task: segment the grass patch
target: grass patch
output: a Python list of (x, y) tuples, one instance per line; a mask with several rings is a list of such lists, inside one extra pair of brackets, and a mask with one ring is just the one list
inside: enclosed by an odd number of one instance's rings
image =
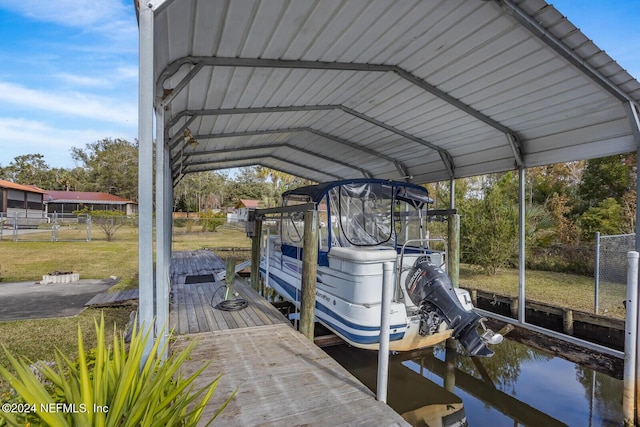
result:
[[(55, 361), (55, 348), (60, 349), (63, 353), (76, 358), (78, 345), (77, 338), (77, 330), (79, 324), (82, 329), (87, 350), (92, 348), (97, 344), (94, 319), (100, 320), (100, 314), (104, 313), (106, 331), (112, 331), (114, 326), (124, 332), (132, 307), (118, 307), (102, 309), (87, 309), (77, 316), (65, 318), (0, 322), (0, 341), (13, 355), (27, 357), (31, 362), (41, 361)], [(4, 351), (0, 351), (0, 365), (7, 367), (11, 366)], [(8, 385), (0, 378), (0, 392), (8, 391)]]
[[(527, 270), (525, 274), (525, 285), (526, 299), (549, 303), (558, 306), (588, 312), (594, 312), (594, 279), (591, 277), (544, 271)], [(518, 296), (518, 269), (499, 269), (495, 275), (487, 275), (470, 265), (461, 264), (460, 269), (460, 283), (462, 287), (467, 287), (510, 296)], [(623, 319), (625, 318), (625, 311), (622, 303), (626, 297), (626, 284), (601, 283), (599, 295), (599, 304), (600, 314)]]
[[(105, 240), (79, 241), (22, 241), (0, 240), (0, 278), (5, 282), (34, 281), (41, 280), (43, 275), (55, 271), (72, 271), (79, 274), (82, 279), (100, 279), (109, 277), (113, 275), (130, 282), (134, 281), (137, 274), (137, 251), (138, 243), (137, 230), (132, 228), (120, 230), (116, 235), (116, 240), (109, 242)], [(59, 235), (61, 239), (66, 231), (60, 231)], [(38, 233), (23, 235), (32, 237)]]
[[(22, 240), (23, 236), (31, 238), (41, 233), (20, 235), (21, 241), (0, 240), (0, 281), (13, 282), (42, 280), (42, 275), (55, 271), (72, 271), (79, 274), (82, 279), (100, 279), (115, 276), (121, 279), (120, 283), (111, 290), (122, 290), (136, 287), (138, 283), (138, 233), (135, 227), (124, 227), (117, 232), (113, 241), (109, 242), (106, 238), (100, 239), (68, 241), (69, 233), (75, 233), (75, 230), (62, 230), (58, 233), (60, 241), (32, 241)], [(177, 230), (173, 238), (173, 251), (224, 248), (251, 248), (251, 242), (243, 230), (233, 229), (220, 229), (215, 232), (194, 232), (188, 233)]]
[(209, 232), (195, 231), (187, 232), (187, 228), (174, 228), (174, 232), (172, 240), (174, 251), (223, 248), (251, 248), (251, 239), (246, 237), (245, 230), (225, 228), (219, 228), (214, 232)]

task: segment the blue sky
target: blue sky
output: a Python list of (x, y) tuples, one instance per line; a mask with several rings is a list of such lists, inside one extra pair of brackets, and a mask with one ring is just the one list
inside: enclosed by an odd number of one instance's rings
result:
[[(0, 0), (0, 135), (0, 166), (7, 166), (18, 155), (40, 153), (51, 167), (75, 167), (69, 151), (73, 147), (84, 148), (86, 144), (109, 137), (133, 141), (137, 136), (137, 25), (132, 0), (100, 0), (92, 2), (77, 0)], [(558, 0), (550, 2), (601, 48), (606, 51), (635, 77), (640, 79), (640, 0)]]

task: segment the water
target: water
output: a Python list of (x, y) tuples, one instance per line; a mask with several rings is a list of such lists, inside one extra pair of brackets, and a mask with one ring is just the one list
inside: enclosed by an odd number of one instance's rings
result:
[[(570, 426), (583, 427), (622, 426), (622, 381), (507, 339), (501, 344), (492, 348), (497, 352), (492, 358), (469, 358), (459, 349), (442, 346), (411, 352), (390, 355), (389, 372), (388, 404), (414, 426), (447, 427), (451, 426), (488, 427), (532, 426), (537, 427)], [(377, 352), (357, 349), (344, 345), (325, 348), (326, 352), (348, 370), (375, 393), (377, 365)]]

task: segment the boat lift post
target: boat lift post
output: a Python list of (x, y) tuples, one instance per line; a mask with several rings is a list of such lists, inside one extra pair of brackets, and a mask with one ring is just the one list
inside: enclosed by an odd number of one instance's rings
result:
[(316, 209), (304, 212), (304, 227), (303, 242), (302, 265), (301, 299), (300, 306), (300, 320), (299, 329), (301, 333), (310, 340), (314, 340), (315, 309), (316, 289), (317, 271), (319, 218), (318, 212)]
[(314, 203), (303, 204), (272, 208), (250, 210), (248, 214), (248, 220), (246, 228), (247, 236), (252, 238), (251, 280), (253, 285), (255, 280), (256, 287), (254, 289), (258, 290), (260, 273), (260, 259), (262, 227), (262, 221), (267, 215), (304, 212), (304, 225), (302, 272), (302, 284), (300, 308), (300, 319), (299, 330), (313, 342), (314, 336), (315, 310), (315, 300), (317, 273), (318, 241), (319, 231), (319, 216)]
[(251, 251), (251, 276), (250, 274), (251, 287), (259, 293), (260, 287), (260, 275), (259, 270), (262, 233), (262, 218), (257, 215), (255, 209), (250, 209), (248, 212), (248, 220), (245, 226), (247, 237), (250, 237), (252, 242)]

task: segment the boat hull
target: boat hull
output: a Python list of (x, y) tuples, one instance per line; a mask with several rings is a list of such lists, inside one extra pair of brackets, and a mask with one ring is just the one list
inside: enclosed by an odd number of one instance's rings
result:
[[(367, 255), (366, 266), (357, 260), (349, 259), (330, 259), (330, 266), (318, 266), (317, 274), (315, 314), (316, 320), (352, 346), (365, 349), (375, 350), (379, 348), (381, 308), (382, 265), (386, 257), (395, 262), (396, 254), (392, 253)], [(451, 330), (444, 328), (433, 334), (424, 336), (419, 334), (420, 318), (416, 315), (408, 315), (405, 303), (391, 302), (390, 340), (389, 347), (391, 351), (407, 351), (435, 345), (451, 337)], [(272, 251), (268, 268), (269, 279), (265, 282), (281, 296), (299, 308), (302, 264), (300, 260), (286, 256), (277, 251)], [(261, 275), (266, 279), (267, 271), (266, 258), (262, 258)]]

